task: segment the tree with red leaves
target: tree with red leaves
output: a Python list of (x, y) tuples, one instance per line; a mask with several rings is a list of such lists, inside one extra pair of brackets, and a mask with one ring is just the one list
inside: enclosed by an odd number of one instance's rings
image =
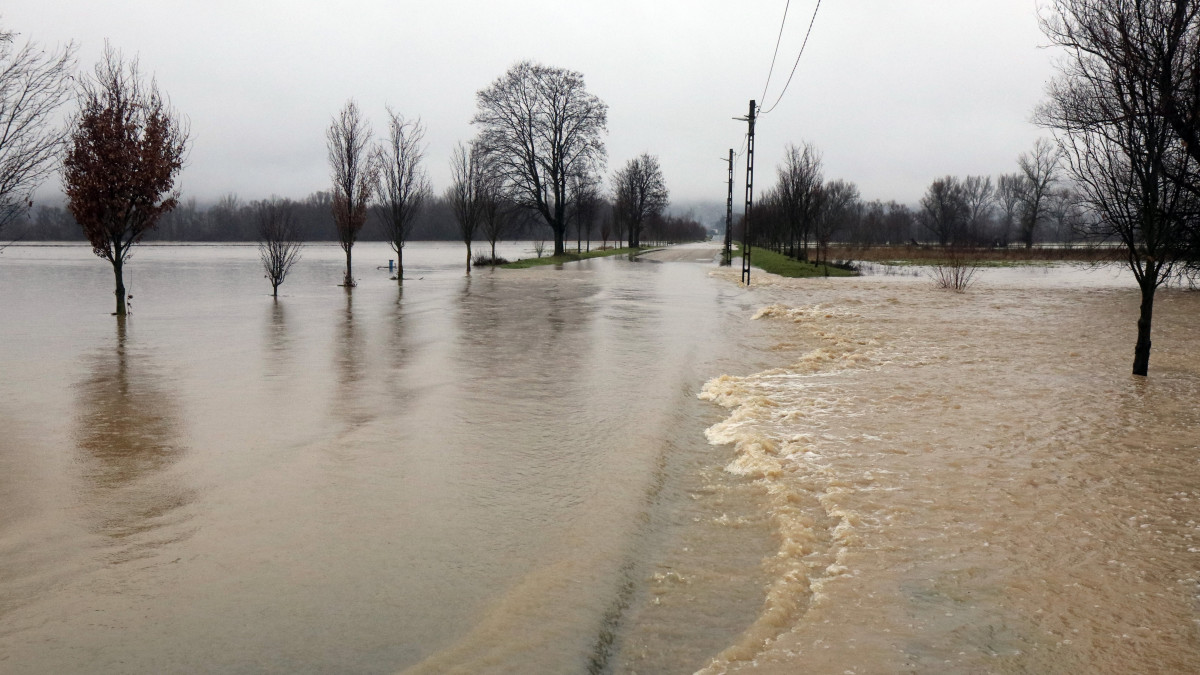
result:
[(80, 79), (79, 110), (73, 120), (63, 171), (68, 207), (98, 256), (112, 263), (116, 282), (116, 315), (126, 315), (126, 295), (122, 270), (134, 244), (157, 225), (161, 216), (177, 206), (179, 193), (173, 186), (182, 167), (188, 139), (186, 124), (161, 96), (153, 79), (148, 85), (142, 81), (136, 59), (126, 62), (117, 50), (107, 47), (103, 58), (91, 75)]

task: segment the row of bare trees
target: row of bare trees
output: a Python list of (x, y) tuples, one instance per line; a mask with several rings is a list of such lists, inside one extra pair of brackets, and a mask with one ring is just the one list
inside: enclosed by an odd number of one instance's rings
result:
[(942, 246), (1008, 246), (1015, 241), (1030, 249), (1038, 238), (1062, 242), (1072, 242), (1080, 233), (1081, 204), (1078, 192), (1061, 180), (1061, 156), (1054, 144), (1046, 140), (1039, 140), (1031, 151), (1018, 156), (1018, 172), (999, 176), (995, 183), (990, 176), (968, 176), (964, 178), (948, 175), (932, 182), (921, 200), (917, 218), (926, 235)]
[(821, 153), (812, 144), (787, 145), (774, 183), (758, 200), (753, 218), (755, 242), (800, 260), (824, 261), (831, 241), (866, 246), (927, 242), (949, 247), (977, 246), (1006, 247), (1016, 242), (1030, 248), (1037, 241), (1072, 242), (1087, 236), (1085, 225), (1089, 214), (1079, 189), (1063, 178), (1061, 153), (1054, 143), (1040, 139), (1030, 152), (1019, 155), (1016, 172), (999, 176), (995, 181), (989, 176), (946, 176), (933, 180), (915, 209), (893, 202), (863, 201), (855, 183), (825, 178)]
[[(813, 145), (805, 143), (801, 147), (790, 144), (785, 147), (783, 160), (777, 168), (777, 181), (759, 200), (752, 215), (753, 233), (757, 245), (764, 246), (800, 260), (810, 260), (810, 250), (817, 262), (825, 260), (829, 245), (835, 235), (862, 231), (866, 209), (855, 184), (842, 180), (824, 180), (822, 155)], [(889, 207), (878, 205), (880, 224)]]

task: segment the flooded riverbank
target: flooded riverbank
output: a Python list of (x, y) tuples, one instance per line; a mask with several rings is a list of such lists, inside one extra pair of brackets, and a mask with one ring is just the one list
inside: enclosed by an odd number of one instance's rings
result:
[(937, 291), (921, 276), (782, 280), (759, 273), (751, 290), (737, 285), (737, 269), (714, 271), (710, 250), (677, 249), (654, 260), (600, 259), (562, 268), (461, 273), (462, 247), (421, 244), (408, 250), (403, 290), (380, 269), (392, 253), (380, 245), (355, 247), (361, 285), (350, 294), (337, 287), (343, 262), (337, 247), (313, 247), (274, 303), (251, 247), (144, 247), (131, 266), (134, 312), (123, 323), (110, 316), (111, 271), (84, 247), (11, 247), (0, 258), (0, 286), (11, 300), (0, 346), (0, 670), (17, 673), (232, 672), (858, 672), (1188, 672), (1200, 659), (1196, 619), (1200, 524), (1200, 294), (1165, 290), (1158, 301), (1150, 379), (1129, 377), (1137, 292), (1124, 276), (1072, 267), (985, 270), (967, 295)]

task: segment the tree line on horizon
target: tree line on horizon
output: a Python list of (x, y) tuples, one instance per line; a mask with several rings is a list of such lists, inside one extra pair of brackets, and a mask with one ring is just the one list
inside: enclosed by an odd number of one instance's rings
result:
[[(996, 177), (948, 175), (934, 179), (916, 205), (863, 199), (855, 183), (841, 179), (825, 179), (822, 154), (812, 143), (785, 146), (783, 159), (776, 168), (776, 179), (756, 201), (751, 216), (751, 245), (768, 248), (801, 261), (824, 262), (831, 243), (863, 247), (916, 244), (949, 247), (981, 247), (1006, 248), (1014, 244), (1030, 248), (1036, 243), (1070, 244), (1086, 240), (1086, 204), (1079, 190), (1063, 179), (1060, 156), (1050, 142), (1041, 139), (1030, 152), (1019, 155), (1016, 172)], [(744, 223), (738, 222), (737, 239), (744, 240)]]
[[(155, 229), (147, 232), (143, 240), (149, 242), (180, 242), (253, 243), (260, 237), (255, 208), (272, 199), (248, 200), (229, 193), (205, 207), (194, 198), (181, 199), (179, 206), (163, 216)], [(12, 234), (24, 241), (78, 242), (86, 241), (81, 228), (66, 207), (38, 204), (18, 215), (12, 224)], [(291, 212), (299, 240), (307, 242), (337, 242), (337, 235), (331, 211), (331, 192), (319, 191), (300, 199), (281, 197), (273, 198)], [(459, 241), (460, 235), (450, 205), (442, 195), (433, 195), (414, 221), (410, 241)], [(594, 216), (579, 228), (574, 221), (569, 228), (568, 241), (580, 240), (583, 247), (626, 242), (627, 232), (610, 213), (614, 205), (610, 199), (602, 199)], [(677, 215), (663, 212), (647, 222), (648, 242), (672, 243), (704, 239), (710, 231), (692, 211)], [(532, 240), (548, 237), (549, 230), (522, 219), (506, 229), (499, 240)], [(360, 240), (378, 242), (387, 240), (384, 223), (372, 212), (361, 231)], [(487, 241), (485, 234), (481, 232), (478, 241)]]

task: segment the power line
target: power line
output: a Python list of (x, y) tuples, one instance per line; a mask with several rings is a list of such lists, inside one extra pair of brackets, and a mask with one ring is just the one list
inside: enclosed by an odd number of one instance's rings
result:
[(805, 49), (821, 4), (818, 0), (815, 8), (807, 31), (800, 50), (787, 81), (779, 96), (773, 104), (767, 109), (760, 112), (760, 115), (770, 113), (779, 104), (789, 87)]
[(784, 30), (786, 23), (788, 11), (790, 7), (790, 0), (787, 0), (776, 43), (770, 67), (762, 95), (759, 100), (765, 100), (766, 95), (773, 72), (781, 42), (782, 34)]

